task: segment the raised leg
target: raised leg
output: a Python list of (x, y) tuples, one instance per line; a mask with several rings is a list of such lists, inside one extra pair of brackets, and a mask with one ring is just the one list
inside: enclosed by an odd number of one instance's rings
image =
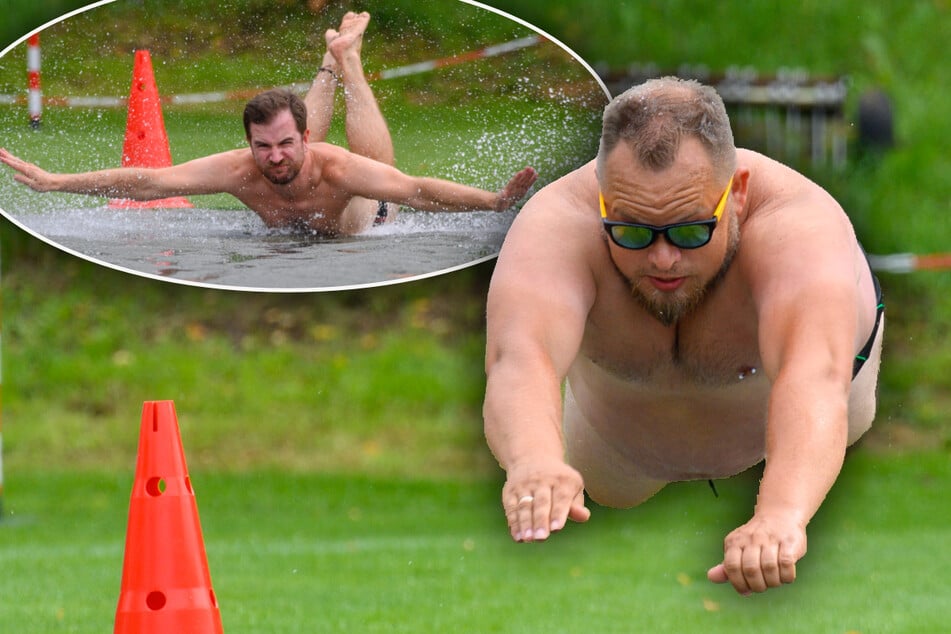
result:
[[(310, 141), (315, 142), (325, 141), (331, 125), (334, 107), (335, 92), (338, 85), (338, 64), (328, 48), (324, 55), (323, 61), (305, 98), (308, 113), (307, 126), (310, 131)], [(331, 32), (336, 37), (337, 31), (328, 31), (325, 36), (329, 44)]]
[(371, 88), (365, 76), (361, 59), (362, 39), (370, 18), (370, 14), (349, 12), (344, 16), (338, 32), (327, 31), (328, 49), (335, 60), (342, 78), (346, 108), (346, 135), (350, 151), (389, 165), (395, 164), (395, 155), (390, 132)]

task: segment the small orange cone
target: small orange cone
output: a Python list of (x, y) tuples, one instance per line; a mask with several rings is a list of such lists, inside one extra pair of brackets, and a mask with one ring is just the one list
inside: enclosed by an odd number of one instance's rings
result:
[(222, 634), (223, 630), (217, 600), (211, 585), (195, 497), (188, 475), (173, 401), (158, 401), (144, 403), (141, 425), (136, 473), (131, 497), (120, 595), (115, 621), (114, 634)]
[[(173, 165), (161, 105), (161, 101), (154, 75), (150, 54), (148, 50), (138, 50), (135, 55), (132, 84), (128, 104), (127, 124), (122, 157), (122, 167), (162, 168)], [(158, 200), (144, 201), (117, 199), (110, 201), (110, 208), (189, 208), (194, 206), (183, 196)]]

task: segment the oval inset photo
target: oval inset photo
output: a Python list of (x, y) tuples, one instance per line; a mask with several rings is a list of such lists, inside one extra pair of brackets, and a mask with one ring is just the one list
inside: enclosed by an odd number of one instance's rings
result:
[(424, 278), (495, 258), (518, 209), (534, 191), (594, 158), (608, 92), (593, 70), (559, 42), (516, 18), (477, 3), (459, 0), (369, 0), (357, 14), (341, 1), (274, 2), (192, 0), (172, 3), (103, 2), (66, 16), (4, 50), (0, 62), (0, 208), (12, 222), (61, 249), (120, 270), (185, 284), (246, 290), (305, 291), (359, 288)]

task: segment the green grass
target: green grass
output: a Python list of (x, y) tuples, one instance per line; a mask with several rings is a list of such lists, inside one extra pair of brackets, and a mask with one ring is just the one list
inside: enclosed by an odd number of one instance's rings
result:
[[(928, 454), (914, 458), (853, 456), (831, 496), (810, 529), (810, 551), (798, 566), (799, 582), (764, 595), (742, 599), (727, 587), (707, 583), (704, 570), (718, 561), (722, 536), (746, 516), (757, 474), (753, 472), (719, 483), (720, 499), (715, 499), (704, 482), (675, 485), (638, 510), (616, 511), (596, 507), (588, 525), (572, 525), (546, 544), (520, 545), (510, 542), (497, 501), (498, 482), (490, 479), (464, 483), (408, 478), (337, 477), (266, 470), (236, 475), (192, 470), (209, 565), (226, 632), (263, 634), (299, 631), (359, 632), (707, 632), (766, 631), (779, 633), (848, 632), (913, 633), (943, 631), (950, 588), (940, 553), (951, 535), (942, 484), (951, 475), (945, 456)], [(39, 471), (17, 472), (11, 490), (13, 515), (0, 528), (6, 548), (0, 551), (0, 592), (6, 599), (0, 613), (8, 631), (93, 633), (110, 629), (119, 595), (131, 469), (118, 473)], [(906, 522), (910, 513), (919, 518), (913, 527)]]
[(466, 474), (487, 463), (487, 451), (471, 452), (481, 444), (480, 402), (485, 380), (481, 366), (486, 265), (456, 277), (453, 290), (437, 279), (417, 284), (308, 297), (220, 292), (139, 280), (134, 294), (113, 292), (129, 276), (62, 255), (57, 266), (58, 276), (39, 289), (15, 267), (4, 278), (5, 460), (10, 469), (27, 467), (41, 456), (57, 456), (78, 468), (122, 468), (124, 453), (134, 449), (135, 438), (121, 432), (137, 420), (142, 401), (171, 399), (196, 422), (194, 442), (197, 464), (232, 470), (282, 466), (295, 469), (346, 472)]

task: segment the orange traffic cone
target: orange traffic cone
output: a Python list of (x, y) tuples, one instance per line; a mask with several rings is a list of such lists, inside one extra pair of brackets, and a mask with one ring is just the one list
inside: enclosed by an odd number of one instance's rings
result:
[(195, 497), (188, 475), (173, 401), (145, 402), (143, 409), (135, 480), (131, 498), (120, 595), (115, 621), (114, 634), (221, 634), (223, 630), (217, 601), (211, 585)]
[[(135, 55), (132, 84), (128, 104), (127, 124), (122, 157), (122, 167), (161, 168), (171, 166), (172, 162), (169, 143), (163, 117), (160, 98), (155, 79), (149, 50), (138, 50)], [(146, 201), (119, 199), (110, 201), (110, 208), (189, 208), (193, 206), (184, 196), (158, 200)]]

